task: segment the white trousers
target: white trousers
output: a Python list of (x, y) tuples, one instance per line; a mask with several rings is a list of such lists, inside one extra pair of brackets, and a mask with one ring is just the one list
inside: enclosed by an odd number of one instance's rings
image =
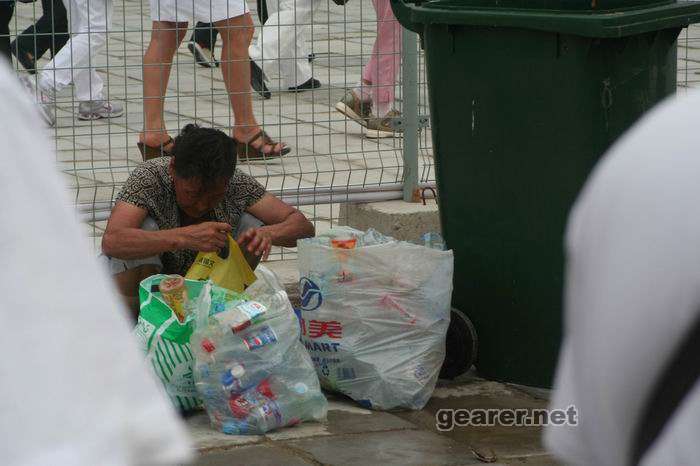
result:
[(312, 13), (315, 0), (266, 0), (269, 16), (267, 21), (262, 27), (257, 39), (249, 48), (250, 58), (268, 75), (277, 75), (281, 80), (282, 89), (303, 84), (312, 77), (312, 70), (308, 58), (310, 52), (307, 41), (310, 40)]
[(73, 82), (76, 99), (80, 101), (98, 100), (103, 99), (103, 81), (96, 71), (95, 57), (106, 44), (106, 33), (110, 29), (113, 6), (113, 0), (62, 0), (69, 15), (70, 38), (65, 45), (42, 70), (39, 76), (39, 85), (45, 89), (54, 89), (57, 93)]
[(241, 16), (249, 12), (246, 1), (244, 0), (149, 0), (150, 6), (151, 18), (153, 21), (174, 22), (190, 22), (188, 21), (211, 23)]

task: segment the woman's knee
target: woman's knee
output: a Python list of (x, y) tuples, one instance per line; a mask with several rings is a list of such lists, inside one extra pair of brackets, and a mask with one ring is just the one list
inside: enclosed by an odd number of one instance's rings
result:
[(164, 55), (173, 56), (185, 36), (187, 32), (187, 23), (178, 23), (172, 22), (154, 21), (151, 34), (150, 45), (163, 52), (165, 52)]
[(235, 48), (239, 48), (247, 50), (248, 46), (252, 40), (254, 33), (254, 25), (251, 17), (249, 13), (238, 17), (229, 19), (215, 23), (216, 27), (220, 34), (224, 42), (227, 42)]

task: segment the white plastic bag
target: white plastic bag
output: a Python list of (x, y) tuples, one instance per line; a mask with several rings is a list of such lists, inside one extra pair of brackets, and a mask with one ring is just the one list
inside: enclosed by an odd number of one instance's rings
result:
[(381, 409), (407, 408), (420, 409), (427, 403), (434, 389), (445, 354), (445, 338), (449, 323), (453, 268), (452, 251), (444, 251), (395, 240), (371, 230), (365, 233), (347, 228), (338, 228), (318, 237), (300, 241), (298, 247), (298, 261), (300, 273), (302, 340), (311, 355), (323, 387), (344, 393), (368, 408)]
[(256, 271), (258, 279), (242, 295), (208, 283), (200, 295), (196, 308), (194, 332), (191, 338), (191, 346), (196, 358), (195, 385), (206, 407), (212, 426), (226, 434), (259, 434), (278, 428), (309, 420), (321, 421), (326, 419), (327, 402), (320, 390), (319, 382), (308, 354), (299, 340), (299, 325), (287, 295), (272, 272), (260, 265)]

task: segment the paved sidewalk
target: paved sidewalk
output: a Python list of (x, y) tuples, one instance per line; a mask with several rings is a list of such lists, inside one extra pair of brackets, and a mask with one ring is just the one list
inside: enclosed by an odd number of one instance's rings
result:
[(557, 464), (543, 449), (540, 442), (541, 429), (532, 427), (482, 427), (456, 428), (450, 432), (439, 432), (435, 425), (435, 412), (442, 408), (546, 408), (546, 401), (512, 387), (471, 377), (465, 377), (460, 383), (440, 384), (429, 403), (422, 411), (389, 413), (365, 410), (347, 398), (329, 395), (328, 424), (309, 423), (260, 436), (228, 436), (212, 430), (204, 413), (191, 417), (187, 421), (199, 452), (198, 466), (218, 466), (240, 464), (248, 466), (267, 465), (379, 465), (383, 466), (434, 465), (476, 465), (488, 460), (493, 464), (510, 465), (530, 464), (544, 466)]
[[(280, 90), (278, 80), (272, 75), (273, 98), (265, 101), (253, 92), (254, 110), (264, 128), (275, 138), (281, 138), (293, 147), (293, 152), (282, 160), (266, 164), (241, 165), (242, 169), (253, 175), (272, 191), (355, 186), (375, 187), (382, 184), (399, 182), (402, 178), (402, 138), (372, 140), (363, 136), (360, 126), (339, 114), (333, 107), (346, 90), (359, 80), (362, 66), (368, 59), (375, 36), (376, 24), (371, 0), (352, 0), (343, 8), (330, 1), (317, 2), (309, 44), (316, 58), (313, 62), (314, 74), (324, 85), (315, 91), (296, 94)], [(117, 119), (86, 122), (77, 120), (74, 113), (77, 107), (70, 88), (59, 96), (58, 126), (51, 133), (55, 140), (58, 162), (77, 203), (88, 207), (111, 200), (123, 182), (141, 160), (135, 143), (143, 125), (142, 102), (142, 57), (150, 36), (148, 0), (115, 0), (113, 25), (106, 48), (93, 64), (106, 80), (109, 97), (125, 104), (125, 115)], [(233, 124), (233, 118), (220, 71), (198, 67), (183, 43), (175, 58), (165, 105), (166, 125), (173, 136), (184, 124), (194, 121), (227, 129)], [(700, 26), (693, 26), (679, 37), (678, 80), (680, 89), (697, 86), (700, 81)], [(306, 207), (304, 211), (315, 223), (319, 232), (327, 229), (339, 216), (338, 204), (325, 202)], [(434, 180), (429, 128), (421, 134), (419, 160), (421, 180)], [(18, 3), (12, 26), (20, 31), (30, 24), (35, 11), (39, 13), (41, 5)], [(422, 71), (419, 114), (428, 114), (426, 89)], [(107, 222), (97, 221), (89, 223), (88, 232), (98, 238)], [(401, 86), (397, 90), (397, 106), (401, 105)], [(251, 0), (248, 5), (255, 11), (255, 3)]]
[[(360, 126), (333, 109), (345, 92), (359, 81), (362, 66), (369, 58), (375, 36), (376, 22), (371, 0), (353, 0), (344, 8), (329, 1), (317, 2), (309, 43), (315, 58), (312, 63), (314, 76), (322, 82), (322, 88), (297, 94), (280, 90), (277, 76), (270, 76), (273, 97), (266, 101), (252, 91), (254, 111), (260, 123), (273, 138), (283, 140), (293, 147), (293, 152), (281, 160), (263, 164), (243, 164), (239, 167), (253, 175), (271, 191), (354, 186), (371, 186), (400, 182), (402, 178), (402, 138), (372, 140), (364, 137)], [(142, 56), (149, 43), (150, 25), (148, 0), (115, 0), (113, 24), (106, 49), (95, 60), (94, 65), (105, 79), (110, 98), (125, 104), (125, 115), (111, 120), (80, 121), (74, 116), (77, 106), (70, 87), (58, 96), (58, 123), (52, 134), (56, 142), (58, 162), (78, 204), (90, 205), (112, 200), (120, 186), (142, 159), (135, 143), (143, 126)], [(234, 121), (220, 70), (198, 67), (185, 45), (189, 35), (175, 56), (165, 103), (165, 121), (172, 136), (189, 121), (229, 130)], [(338, 204), (325, 204), (316, 208), (307, 208), (320, 230), (328, 227), (333, 219), (338, 217)], [(18, 3), (16, 17), (18, 31), (29, 25), (35, 8), (40, 12), (40, 5)], [(94, 222), (94, 235), (100, 236), (106, 222)], [(431, 157), (422, 157), (422, 161), (429, 171)], [(248, 2), (256, 22), (255, 1)], [(220, 39), (215, 54), (220, 55), (221, 43)], [(401, 95), (398, 85), (397, 95), (399, 107)], [(419, 112), (427, 113), (427, 106)]]

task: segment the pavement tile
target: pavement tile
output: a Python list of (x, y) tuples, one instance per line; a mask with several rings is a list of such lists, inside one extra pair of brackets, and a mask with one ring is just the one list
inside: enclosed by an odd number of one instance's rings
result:
[(397, 413), (398, 416), (422, 428), (427, 429), (475, 449), (485, 455), (494, 454), (499, 460), (541, 455), (545, 451), (541, 441), (542, 429), (538, 427), (495, 426), (479, 427), (456, 427), (450, 431), (438, 432), (436, 425), (436, 412), (441, 409), (540, 408), (547, 408), (547, 401), (527, 394), (517, 389), (498, 383), (477, 379), (466, 383), (438, 387), (426, 407), (420, 411)]
[(210, 427), (208, 416), (203, 411), (190, 416), (186, 419), (187, 426), (194, 444), (199, 451), (218, 450), (254, 443), (258, 443), (263, 441), (264, 437), (260, 435), (226, 435)]
[(208, 453), (199, 456), (194, 464), (196, 466), (231, 466), (235, 465), (254, 466), (276, 465), (293, 466), (306, 466), (314, 464), (305, 460), (293, 452), (274, 445), (267, 444), (263, 445), (255, 445), (239, 447), (232, 450)]
[(288, 446), (309, 453), (315, 460), (324, 465), (349, 466), (362, 465), (366, 466), (379, 465), (383, 466), (438, 465), (466, 465), (481, 464), (468, 448), (446, 437), (429, 432), (414, 430), (365, 433), (333, 436), (286, 442)]
[(358, 433), (417, 429), (415, 425), (392, 414), (384, 412), (374, 411), (367, 413), (360, 413), (349, 412), (342, 410), (333, 410), (328, 412), (328, 431), (332, 434), (354, 434)]
[[(273, 99), (263, 100), (252, 91), (254, 112), (272, 138), (281, 139), (293, 146), (293, 154), (275, 168), (250, 170), (258, 179), (272, 189), (290, 189), (395, 182), (401, 175), (400, 141), (366, 141), (358, 125), (346, 119), (333, 108), (345, 91), (359, 81), (363, 63), (368, 60), (376, 33), (376, 22), (371, 0), (357, 0), (352, 8), (341, 8), (321, 2), (314, 11), (314, 24), (308, 44), (317, 57), (312, 63), (313, 74), (324, 84), (318, 90), (301, 93), (278, 92), (274, 87), (280, 81), (272, 75)], [(143, 126), (142, 73), (142, 56), (150, 38), (150, 24), (147, 5), (137, 1), (115, 0), (113, 24), (106, 47), (94, 60), (98, 72), (104, 76), (109, 99), (125, 103), (125, 115), (115, 119), (84, 122), (77, 120), (73, 89), (69, 87), (59, 94), (57, 127), (49, 131), (57, 140), (59, 168), (77, 175), (79, 180), (68, 184), (76, 198), (87, 202), (94, 193), (93, 187), (96, 183), (107, 184), (118, 190), (125, 177), (120, 174), (113, 176), (92, 170), (105, 167), (134, 169), (141, 158), (135, 144)], [(176, 54), (165, 100), (165, 127), (172, 136), (185, 124), (194, 121), (228, 130), (235, 123), (219, 68), (210, 70), (197, 66), (184, 43)], [(35, 5), (18, 4), (12, 26), (20, 30), (31, 24)], [(383, 172), (387, 167), (394, 167), (390, 173)], [(92, 161), (111, 161), (104, 165)], [(42, 66), (48, 59), (43, 58), (39, 62)]]

